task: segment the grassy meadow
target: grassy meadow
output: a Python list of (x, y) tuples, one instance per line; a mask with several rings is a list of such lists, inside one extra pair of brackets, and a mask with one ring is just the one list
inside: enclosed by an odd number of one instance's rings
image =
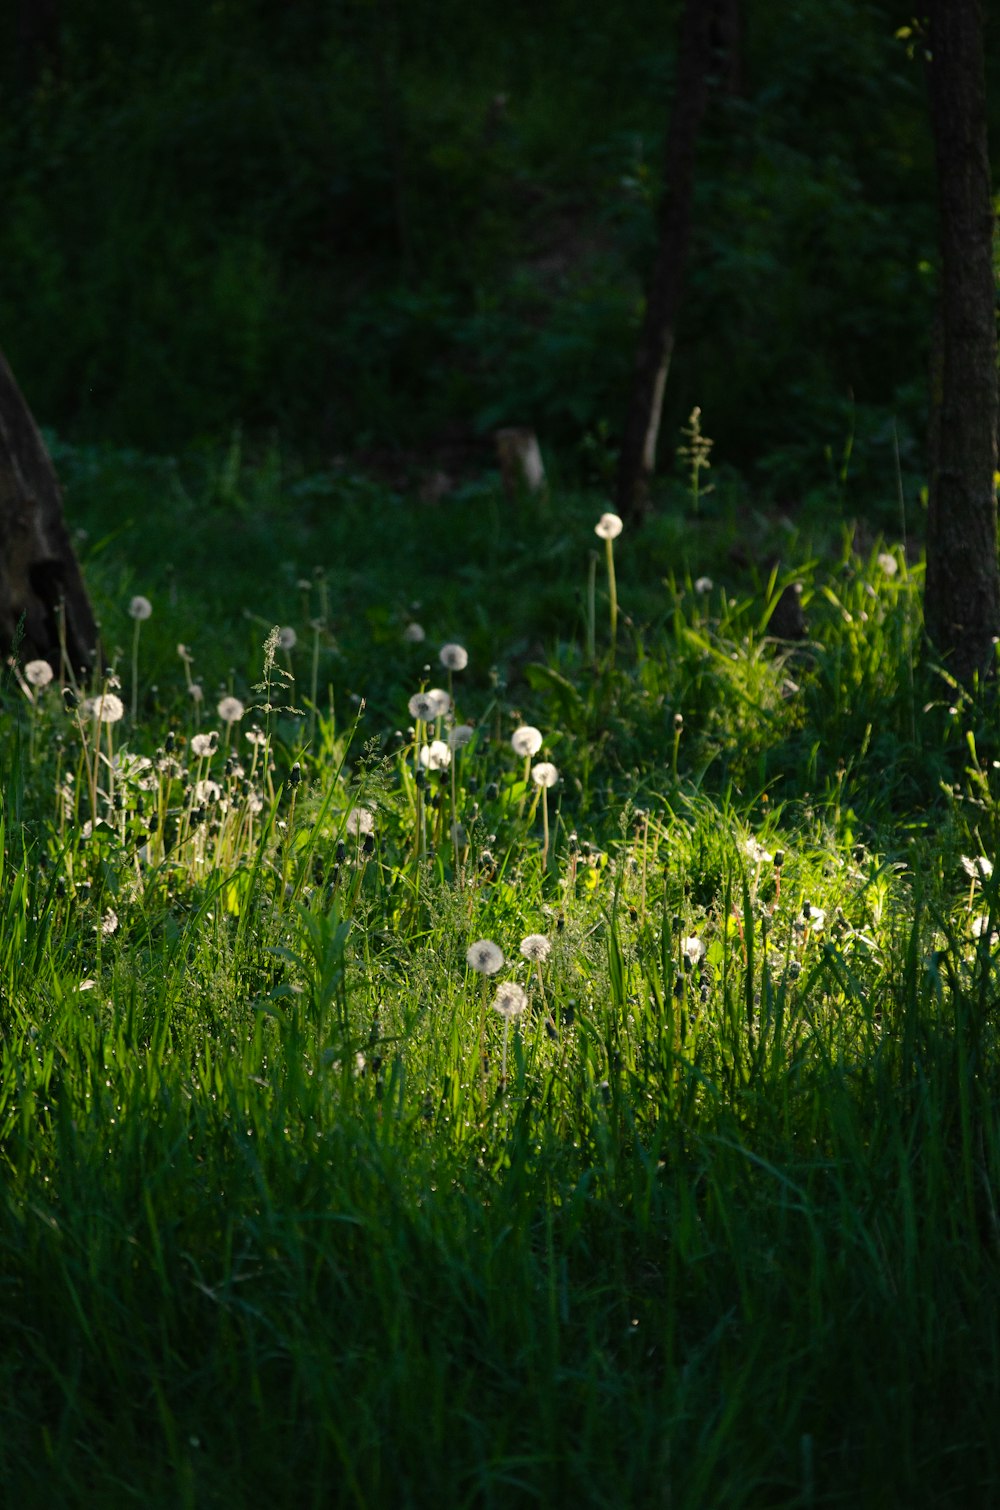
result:
[[(491, 475), (432, 503), (343, 469), (300, 475), (277, 453), (208, 452), (179, 461), (52, 443), (111, 670), (91, 689), (34, 665), (6, 670), (2, 729), (3, 921), (0, 931), (0, 1502), (25, 1507), (604, 1507), (987, 1506), (1000, 1499), (1000, 1058), (998, 1048), (1000, 733), (995, 688), (964, 694), (924, 656), (920, 561), (894, 499), (864, 534), (850, 526), (835, 486), (813, 490), (809, 528), (761, 505), (730, 477), (695, 498), (679, 479), (647, 525), (615, 535), (602, 494), (554, 485), (546, 499), (507, 500)], [(778, 636), (792, 599), (806, 622), (801, 638)]]

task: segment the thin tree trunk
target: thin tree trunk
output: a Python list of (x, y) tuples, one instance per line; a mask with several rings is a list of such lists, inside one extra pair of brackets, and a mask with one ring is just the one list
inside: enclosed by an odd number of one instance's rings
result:
[(697, 144), (709, 97), (709, 80), (713, 64), (713, 28), (717, 20), (718, 0), (686, 0), (680, 31), (675, 97), (666, 146), (666, 179), (659, 215), (658, 247), (647, 294), (645, 315), (638, 343), (633, 384), (620, 455), (617, 492), (618, 513), (635, 518), (647, 509), (649, 482), (654, 470), (662, 404), (673, 348), (685, 262), (690, 241)]
[(90, 675), (96, 654), (97, 628), (63, 518), (61, 494), (52, 463), (31, 414), (5, 359), (0, 353), (0, 658), (12, 653), (16, 644), (19, 657), (46, 659), (57, 673), (65, 661), (77, 676)]
[(987, 131), (982, 8), (978, 0), (934, 0), (931, 12), (930, 106), (937, 167), (941, 260), (940, 312), (933, 373), (925, 615), (928, 636), (950, 671), (965, 684), (991, 664), (1000, 623), (1000, 575), (998, 571), (996, 491), (998, 398), (996, 313), (993, 262), (993, 216)]

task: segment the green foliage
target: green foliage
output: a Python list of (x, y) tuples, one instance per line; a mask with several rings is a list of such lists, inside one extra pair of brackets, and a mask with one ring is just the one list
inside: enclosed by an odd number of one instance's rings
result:
[[(850, 532), (803, 539), (759, 520), (742, 544), (782, 545), (788, 567), (739, 576), (719, 538), (733, 498), (723, 475), (693, 521), (679, 511), (614, 540), (620, 611), (614, 655), (601, 576), (590, 621), (583, 588), (602, 499), (561, 493), (507, 509), (484, 486), (471, 507), (416, 504), (349, 475), (296, 476), (272, 454), (252, 468), (234, 445), (175, 466), (98, 450), (62, 450), (75, 518), (87, 519), (107, 650), (139, 712), (112, 721), (21, 667), (6, 686), (0, 748), (0, 1265), (8, 1300), (0, 1315), (0, 1498), (23, 1505), (490, 1504), (652, 1504), (665, 1490), (679, 1506), (976, 1502), (999, 1481), (995, 1199), (1000, 1167), (997, 1019), (1000, 805), (996, 691), (961, 693), (920, 661), (919, 572), (899, 547), (858, 550)], [(798, 582), (808, 638), (776, 640), (780, 593)], [(145, 500), (168, 495), (179, 536), (166, 540)], [(560, 768), (546, 808), (530, 764), (542, 757)], [(527, 1008), (502, 1020), (493, 993), (518, 984)], [(529, 722), (543, 743), (526, 762), (509, 737)], [(448, 683), (453, 707), (410, 700), (431, 682)], [(469, 666), (448, 671), (437, 650), (461, 638)], [(151, 599), (150, 618), (128, 618), (136, 587)]]

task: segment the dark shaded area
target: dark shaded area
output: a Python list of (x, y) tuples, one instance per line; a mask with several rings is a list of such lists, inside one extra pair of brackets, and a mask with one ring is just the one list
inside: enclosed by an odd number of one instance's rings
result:
[[(79, 440), (98, 436), (161, 451), (243, 427), (315, 457), (483, 443), (498, 425), (529, 425), (572, 466), (589, 436), (588, 466), (617, 447), (655, 238), (665, 135), (674, 92), (679, 4), (459, 4), (457, 0), (341, 0), (332, 6), (221, 0), (216, 4), (65, 0), (33, 74), (11, 54), (1, 62), (0, 171), (6, 194), (0, 237), (0, 337), (40, 420)], [(875, 492), (892, 484), (892, 419), (901, 434), (904, 466), (922, 450), (927, 341), (936, 261), (931, 155), (921, 59), (894, 37), (899, 9), (873, 0), (757, 5), (746, 16), (739, 97), (729, 99), (699, 151), (692, 246), (664, 416), (661, 464), (668, 469), (679, 423), (700, 403), (719, 459), (757, 468), (780, 497), (799, 492), (804, 470), (828, 471), (853, 439), (852, 480)]]

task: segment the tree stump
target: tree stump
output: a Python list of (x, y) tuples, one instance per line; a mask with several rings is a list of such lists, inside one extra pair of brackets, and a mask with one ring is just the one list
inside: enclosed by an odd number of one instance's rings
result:
[(44, 442), (4, 356), (0, 352), (0, 654), (6, 657), (16, 649), (21, 659), (46, 659), (58, 675), (69, 669), (76, 677), (87, 678), (93, 669), (97, 647), (97, 627), (63, 517), (61, 491)]

